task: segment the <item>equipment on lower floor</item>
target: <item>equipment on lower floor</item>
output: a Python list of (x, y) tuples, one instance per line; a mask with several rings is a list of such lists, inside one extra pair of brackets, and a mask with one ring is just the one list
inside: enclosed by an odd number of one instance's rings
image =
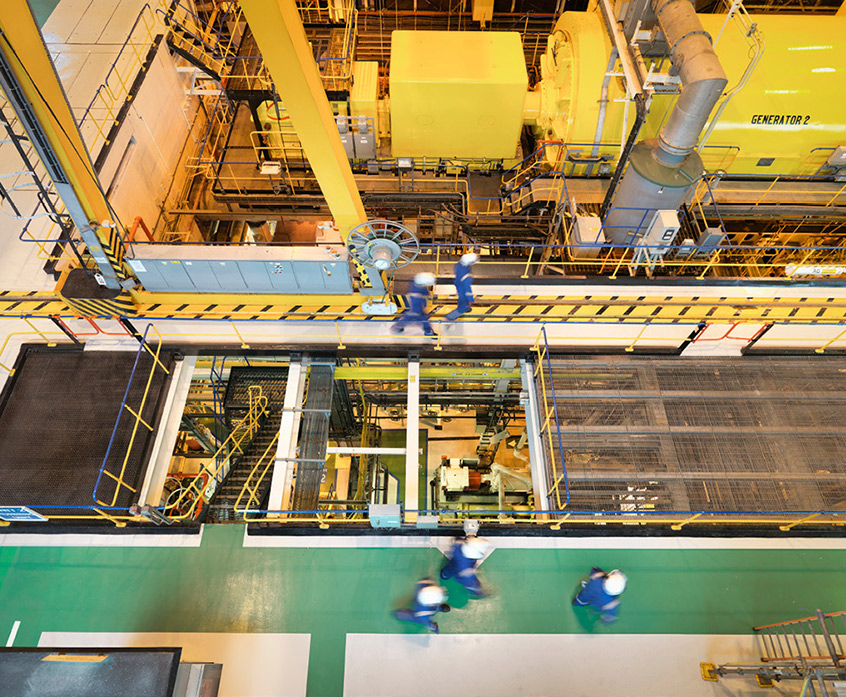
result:
[(493, 508), (500, 511), (530, 505), (532, 497), (532, 477), (496, 463), (484, 467), (476, 457), (450, 458), (443, 456), (434, 477), (431, 481), (434, 507), (439, 510), (448, 509)]

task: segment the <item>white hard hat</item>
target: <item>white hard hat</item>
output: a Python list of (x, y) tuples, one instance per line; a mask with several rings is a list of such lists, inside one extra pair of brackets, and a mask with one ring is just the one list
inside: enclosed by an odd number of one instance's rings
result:
[(422, 272), (415, 275), (414, 281), (417, 285), (424, 286), (432, 286), (435, 284), (436, 278), (434, 274), (429, 272)]
[(434, 583), (432, 583), (423, 587), (417, 592), (417, 601), (421, 604), (427, 606), (432, 606), (439, 605), (445, 602), (447, 598), (446, 589)]
[(479, 560), (487, 553), (491, 546), (491, 545), (488, 541), (481, 538), (473, 537), (468, 537), (464, 542), (462, 548), (462, 553), (469, 559)]
[(460, 263), (465, 266), (470, 266), (474, 264), (479, 260), (479, 256), (474, 253), (468, 253), (463, 255), (460, 259)]
[(627, 577), (619, 570), (612, 570), (602, 582), (603, 588), (608, 595), (616, 596), (621, 594), (625, 589), (627, 581)]

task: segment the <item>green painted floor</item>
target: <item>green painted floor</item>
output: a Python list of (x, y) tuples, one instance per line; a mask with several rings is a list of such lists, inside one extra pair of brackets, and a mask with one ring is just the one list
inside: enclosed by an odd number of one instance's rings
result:
[(28, 0), (39, 26), (43, 27), (50, 15), (59, 3), (61, 0)]
[[(8, 632), (15, 620), (22, 621), (15, 646), (36, 646), (41, 631), (112, 632), (291, 632), (312, 634), (308, 695), (337, 697), (343, 690), (345, 633), (387, 633), (423, 631), (391, 619), (389, 611), (405, 602), (416, 579), (437, 572), (444, 557), (436, 550), (402, 549), (242, 549), (242, 526), (207, 526), (200, 549), (127, 548), (0, 548), (0, 632)], [(720, 550), (498, 550), (484, 563), (482, 576), (492, 595), (470, 603), (460, 587), (448, 585), (455, 611), (439, 620), (443, 633), (581, 633), (585, 632), (725, 634), (750, 632), (752, 626), (811, 614), (818, 607), (826, 611), (846, 609), (845, 551)], [(568, 602), (579, 580), (592, 564), (623, 568), (630, 576), (619, 623), (610, 627), (596, 626), (586, 611), (574, 611)]]

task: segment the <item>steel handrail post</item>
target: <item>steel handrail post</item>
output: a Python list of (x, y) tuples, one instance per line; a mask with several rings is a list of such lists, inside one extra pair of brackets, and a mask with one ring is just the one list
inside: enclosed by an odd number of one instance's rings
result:
[(560, 423), (554, 384), (552, 376), (552, 370), (547, 333), (544, 326), (542, 330), (546, 352), (546, 359), (550, 382), (551, 392), (553, 404), (553, 409), (556, 421), (556, 427), (560, 459), (561, 457), (562, 474), (564, 478), (566, 497), (564, 506), (568, 505), (570, 501), (570, 490), (564, 453), (563, 441), (560, 429)]

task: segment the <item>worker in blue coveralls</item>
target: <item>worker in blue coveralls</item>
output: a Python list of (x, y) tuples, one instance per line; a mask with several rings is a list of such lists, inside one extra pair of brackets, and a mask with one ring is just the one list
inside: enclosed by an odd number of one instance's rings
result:
[(428, 272), (422, 272), (415, 275), (407, 294), (409, 305), (397, 319), (396, 323), (391, 328), (392, 333), (401, 333), (405, 330), (404, 323), (420, 323), (426, 336), (436, 336), (429, 321), (428, 311), (427, 307), (430, 299), (430, 289), (435, 283), (435, 275)]
[(607, 573), (598, 567), (593, 567), (587, 581), (582, 581), (582, 588), (572, 601), (573, 606), (591, 606), (600, 612), (600, 619), (607, 624), (615, 622), (619, 616), (620, 596), (626, 588), (627, 578), (620, 570), (613, 570)]
[(455, 276), (454, 281), (458, 298), (458, 304), (457, 308), (446, 315), (447, 319), (452, 321), (469, 311), (474, 300), (472, 289), (472, 281), (471, 268), (479, 259), (478, 255), (474, 253), (469, 253), (462, 256), (455, 266), (454, 271)]
[(456, 539), (453, 543), (450, 553), (450, 558), (448, 562), (440, 572), (440, 579), (445, 580), (453, 578), (466, 588), (470, 595), (477, 598), (484, 596), (477, 573), (477, 569), (481, 561), (489, 551), (492, 546), (489, 542), (474, 535), (470, 535), (463, 539)]
[(438, 612), (449, 612), (451, 608), (446, 602), (447, 598), (447, 590), (431, 579), (426, 578), (418, 582), (415, 591), (414, 603), (412, 608), (396, 610), (393, 614), (396, 619), (421, 624), (434, 633), (439, 633), (439, 628), (434, 618)]

